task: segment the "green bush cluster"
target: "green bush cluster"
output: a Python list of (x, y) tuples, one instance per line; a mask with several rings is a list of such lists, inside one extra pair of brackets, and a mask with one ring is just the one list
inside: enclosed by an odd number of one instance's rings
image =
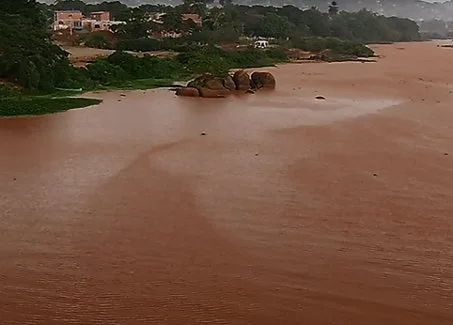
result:
[(264, 51), (251, 48), (245, 50), (235, 51), (224, 51), (216, 47), (209, 46), (206, 47), (180, 54), (177, 58), (178, 62), (182, 63), (189, 74), (205, 73), (206, 72), (218, 75), (226, 75), (230, 69), (235, 68), (257, 67), (270, 66), (280, 62), (287, 61), (288, 58), (285, 50), (279, 49)]
[(0, 99), (2, 98), (18, 96), (20, 94), (19, 90), (13, 88), (5, 85), (0, 84)]
[(14, 97), (0, 98), (0, 116), (34, 115), (61, 112), (71, 109), (89, 106), (98, 104), (102, 101), (96, 99), (80, 98), (69, 98), (67, 97), (59, 98), (39, 97), (27, 96), (18, 96)]
[(99, 59), (88, 65), (85, 72), (90, 80), (96, 85), (103, 85), (120, 86), (124, 81), (143, 79), (176, 79), (184, 77), (183, 67), (179, 62), (173, 59), (163, 59), (147, 55), (140, 57), (121, 51), (117, 51), (107, 58)]
[(95, 35), (91, 37), (88, 37), (85, 42), (85, 46), (94, 48), (103, 49), (111, 49), (113, 46), (109, 40), (108, 38), (103, 35)]
[(296, 39), (292, 41), (292, 45), (296, 48), (311, 52), (318, 53), (324, 50), (331, 50), (333, 54), (340, 55), (344, 55), (360, 57), (370, 57), (374, 55), (374, 52), (367, 46), (363, 44), (355, 42), (350, 41), (346, 41), (335, 38), (327, 37), (329, 38), (308, 37), (306, 38), (302, 38)]

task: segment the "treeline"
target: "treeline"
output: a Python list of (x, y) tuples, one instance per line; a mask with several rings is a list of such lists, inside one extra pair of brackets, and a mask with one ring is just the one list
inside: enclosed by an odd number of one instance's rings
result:
[(423, 39), (440, 39), (453, 38), (453, 21), (445, 21), (437, 19), (433, 19), (431, 20), (427, 20), (419, 22), (420, 28), (420, 34)]
[[(303, 10), (288, 6), (281, 8), (256, 6), (252, 7), (233, 5), (227, 1), (223, 1), (223, 7), (208, 8), (206, 2), (187, 0), (183, 5), (175, 7), (145, 6), (138, 8), (128, 8), (118, 2), (87, 5), (78, 0), (60, 1), (50, 7), (31, 0), (0, 0), (0, 78), (19, 84), (26, 89), (50, 91), (55, 88), (94, 88), (100, 85), (110, 84), (143, 78), (166, 79), (176, 79), (203, 72), (224, 73), (232, 67), (263, 66), (287, 60), (285, 49), (293, 47), (315, 52), (330, 50), (331, 58), (343, 59), (347, 56), (369, 56), (374, 53), (361, 43), (374, 42), (408, 41), (419, 39), (418, 26), (408, 19), (387, 18), (363, 11), (357, 13), (337, 12), (324, 13), (315, 9)], [(84, 11), (109, 10), (114, 16), (123, 15), (128, 24), (115, 32), (120, 42), (114, 45), (99, 40), (92, 45), (111, 46), (120, 50), (141, 50), (170, 49), (182, 53), (174, 58), (162, 59), (151, 57), (138, 58), (122, 53), (116, 54), (109, 58), (98, 60), (81, 69), (73, 67), (69, 62), (67, 53), (51, 42), (51, 31), (49, 27), (49, 14), (54, 9), (78, 9), (79, 4)], [(156, 28), (148, 18), (150, 12), (167, 12), (162, 28), (175, 29), (190, 29), (190, 35), (177, 40), (155, 40), (147, 38), (149, 31)], [(240, 51), (223, 51), (217, 48), (218, 44), (240, 42), (244, 37), (271, 37), (279, 48), (263, 51), (250, 48)], [(197, 12), (203, 19), (202, 28), (192, 24), (180, 25), (182, 12)]]
[[(351, 12), (341, 11), (341, 7), (335, 10), (323, 12), (313, 7), (307, 10), (303, 10), (293, 6), (274, 7), (234, 5), (229, 0), (221, 1), (222, 7), (211, 7), (212, 0), (186, 0), (180, 5), (176, 6), (154, 5), (146, 4), (138, 7), (130, 8), (118, 1), (112, 2), (103, 2), (99, 4), (87, 4), (80, 0), (61, 0), (48, 7), (49, 11), (75, 9), (85, 13), (102, 10), (109, 11), (116, 20), (128, 21), (128, 25), (120, 27), (117, 33), (122, 39), (134, 39), (147, 37), (150, 31), (190, 29), (193, 41), (217, 43), (237, 41), (241, 36), (271, 37), (281, 39), (289, 38), (294, 39), (305, 37), (335, 37), (345, 40), (364, 43), (410, 41), (420, 39), (418, 26), (415, 22), (408, 19), (395, 17), (386, 17), (364, 10), (357, 12)], [(183, 26), (181, 19), (182, 13), (197, 13), (203, 18), (203, 24), (200, 29), (195, 26)], [(153, 23), (149, 18), (151, 13), (166, 13), (162, 24)]]
[[(86, 45), (94, 47), (138, 51), (169, 50), (180, 51), (188, 45), (199, 44), (199, 45), (250, 42), (250, 38), (263, 37), (274, 39), (276, 44), (283, 44), (288, 47), (295, 47), (310, 51), (315, 51), (317, 47), (310, 47), (309, 44), (333, 44), (333, 42), (309, 41), (315, 39), (323, 38), (338, 39), (351, 46), (362, 48), (357, 52), (365, 52), (365, 47), (360, 43), (381, 43), (419, 40), (420, 36), (417, 24), (411, 20), (394, 17), (386, 17), (364, 10), (355, 13), (333, 10), (322, 12), (315, 8), (304, 10), (291, 6), (285, 6), (280, 8), (259, 6), (243, 6), (226, 3), (221, 7), (208, 8), (207, 3), (193, 0), (187, 0), (184, 4), (175, 7), (151, 5), (146, 5), (136, 8), (128, 8), (123, 5), (112, 3), (106, 5), (118, 11), (113, 11), (113, 15), (121, 15), (129, 23), (118, 27), (115, 33), (119, 41), (114, 42), (104, 37), (96, 35), (86, 40)], [(176, 40), (161, 39), (163, 40), (148, 39), (150, 32), (159, 32), (163, 30), (183, 32), (184, 36)], [(201, 27), (194, 24), (182, 24), (181, 17), (183, 13), (198, 13), (202, 18), (203, 23)], [(149, 20), (151, 13), (166, 12), (161, 25)]]
[[(345, 40), (368, 43), (377, 42), (387, 42), (410, 41), (419, 39), (418, 26), (415, 22), (408, 19), (395, 17), (386, 17), (364, 10), (356, 12), (349, 12), (338, 10), (323, 12), (313, 7), (307, 10), (303, 10), (293, 6), (274, 7), (234, 5), (229, 1), (221, 1), (223, 7), (207, 7), (213, 0), (186, 0), (179, 6), (152, 5), (146, 4), (136, 8), (130, 8), (118, 1), (114, 2), (105, 2), (98, 4), (86, 4), (80, 0), (61, 0), (49, 7), (53, 10), (77, 9), (85, 13), (92, 11), (108, 10), (116, 20), (130, 21), (132, 26), (122, 33), (122, 37), (133, 38), (145, 37), (146, 31), (163, 28), (172, 29), (181, 29), (180, 15), (184, 13), (198, 13), (203, 19), (203, 27), (199, 30), (192, 26), (200, 41), (235, 41), (241, 36), (255, 36), (281, 38), (314, 37), (335, 37)], [(166, 12), (168, 19), (164, 19), (164, 26), (154, 24), (148, 20), (149, 13)]]
[[(71, 65), (68, 59), (68, 53), (62, 50), (59, 46), (52, 44), (45, 17), (38, 3), (34, 0), (1, 0), (0, 4), (5, 5), (0, 12), (0, 80), (15, 83), (30, 91), (51, 91), (57, 88), (63, 88), (72, 89), (76, 88), (93, 89), (103, 86), (123, 87), (126, 81), (148, 79), (168, 81), (186, 78), (199, 73), (210, 72), (216, 74), (226, 74), (229, 69), (236, 67), (248, 67), (269, 65), (286, 60), (286, 53), (280, 49), (261, 51), (250, 49), (240, 52), (227, 52), (211, 46), (197, 47), (187, 47), (185, 51), (173, 58), (164, 59), (151, 56), (138, 57), (119, 51), (104, 59), (98, 59), (83, 68), (77, 68)], [(11, 91), (1, 87), (0, 96), (11, 96)]]
[(28, 89), (51, 89), (61, 82), (64, 75), (71, 67), (68, 58), (67, 53), (58, 46), (51, 43), (48, 27), (48, 21), (40, 7), (40, 5), (33, 0), (0, 0), (0, 78), (17, 83)]

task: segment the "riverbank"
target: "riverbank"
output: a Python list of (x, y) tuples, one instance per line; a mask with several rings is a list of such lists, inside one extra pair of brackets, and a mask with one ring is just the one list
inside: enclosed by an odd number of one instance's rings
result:
[[(138, 57), (129, 53), (117, 51), (105, 58), (96, 59), (84, 68), (71, 67), (65, 82), (58, 87), (65, 88), (79, 88), (87, 91), (121, 89), (148, 89), (172, 85), (176, 81), (190, 80), (194, 76), (205, 73), (209, 73), (220, 76), (226, 76), (231, 68), (270, 66), (280, 62), (288, 61), (287, 55), (279, 49), (272, 49), (264, 51), (253, 49), (247, 49), (243, 51), (227, 52), (215, 47), (204, 47), (182, 53), (173, 58), (160, 58), (153, 56), (146, 56)], [(1, 105), (0, 115), (20, 115), (43, 114), (75, 108), (77, 103), (82, 106), (90, 104), (89, 102), (69, 98), (65, 100), (53, 98), (56, 94), (37, 95), (31, 94), (27, 91), (12, 90), (2, 87), (0, 91)]]

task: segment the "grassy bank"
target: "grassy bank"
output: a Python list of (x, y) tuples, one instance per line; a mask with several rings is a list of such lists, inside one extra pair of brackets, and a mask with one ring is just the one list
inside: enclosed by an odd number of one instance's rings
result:
[(172, 87), (175, 81), (182, 81), (186, 80), (162, 79), (149, 78), (147, 79), (143, 79), (125, 80), (127, 81), (105, 84), (96, 86), (92, 91), (115, 90), (142, 90), (158, 88), (163, 87)]
[(293, 47), (314, 53), (326, 53), (325, 60), (329, 62), (338, 61), (342, 61), (359, 57), (370, 57), (374, 56), (374, 51), (364, 44), (356, 42), (342, 40), (331, 37), (306, 37), (297, 39), (291, 41)]
[(27, 96), (17, 96), (15, 97), (6, 97), (0, 98), (0, 116), (38, 115), (53, 113), (66, 111), (72, 109), (85, 107), (98, 104), (102, 101), (97, 99), (62, 97), (49, 97)]
[[(34, 89), (29, 89), (25, 92), (9, 88), (0, 88), (0, 115), (6, 116), (17, 115), (33, 115), (59, 112), (75, 108), (89, 106), (100, 102), (96, 100), (77, 98), (73, 98), (74, 94), (82, 93), (63, 89), (80, 89), (84, 92), (88, 91), (122, 89), (147, 89), (172, 86), (175, 81), (187, 81), (198, 74), (209, 73), (222, 77), (228, 74), (231, 69), (240, 68), (253, 68), (271, 66), (279, 63), (288, 62), (288, 56), (284, 47), (273, 48), (266, 50), (259, 50), (252, 48), (231, 51), (223, 50), (215, 46), (199, 46), (170, 58), (163, 58), (147, 55), (140, 57), (124, 52), (118, 51), (105, 58), (98, 58), (83, 68), (71, 67), (63, 72), (61, 81), (56, 83), (60, 89), (47, 90), (47, 94), (43, 95), (42, 90)], [(327, 59), (340, 60), (347, 59), (351, 56), (369, 56), (374, 53), (365, 46), (353, 43), (340, 41), (336, 39), (324, 39), (313, 38), (309, 39), (301, 39), (297, 47), (317, 52), (327, 49), (332, 51)]]

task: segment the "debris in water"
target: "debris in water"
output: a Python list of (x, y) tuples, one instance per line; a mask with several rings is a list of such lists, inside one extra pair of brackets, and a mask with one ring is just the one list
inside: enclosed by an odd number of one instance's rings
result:
[(203, 136), (208, 134), (207, 133), (207, 132), (204, 131), (199, 134)]
[(321, 100), (325, 100), (326, 98), (323, 96), (316, 96), (315, 99)]
[(372, 174), (374, 175), (372, 176), (377, 177), (377, 174), (375, 173)]
[(449, 153), (445, 152), (444, 154), (445, 156), (449, 155)]
[(123, 93), (119, 95), (122, 97), (126, 97), (127, 96)]

